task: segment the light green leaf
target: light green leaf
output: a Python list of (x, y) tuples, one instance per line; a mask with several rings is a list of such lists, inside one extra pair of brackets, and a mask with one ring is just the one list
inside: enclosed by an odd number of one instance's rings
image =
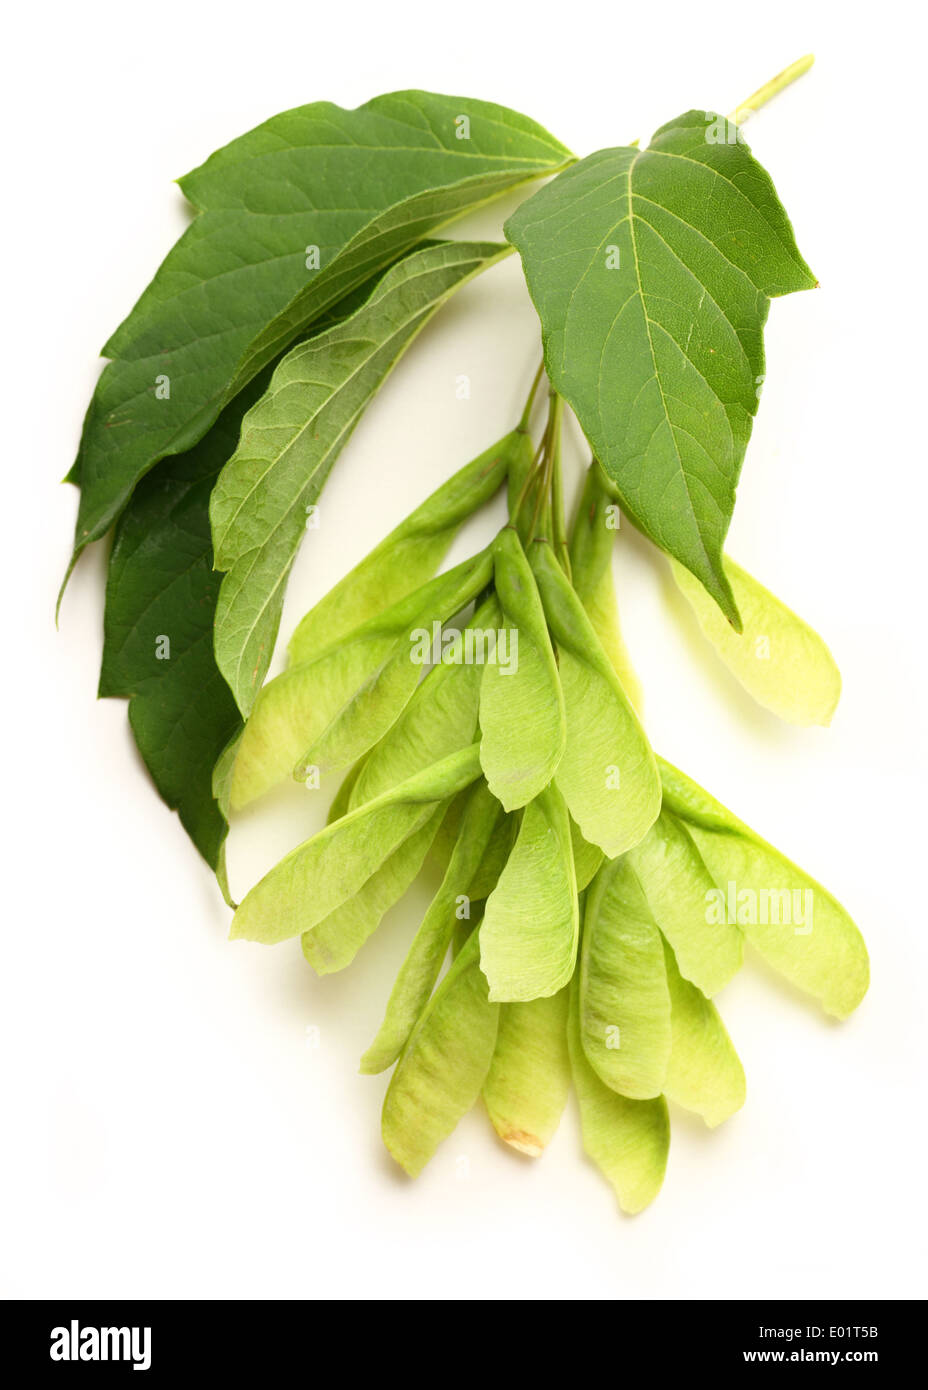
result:
[(479, 753), (475, 745), (418, 774), (332, 824), (290, 852), (247, 894), (232, 921), (231, 936), (273, 944), (312, 929), (356, 894), (386, 860), (411, 835), (422, 828), (439, 806), (479, 776)]
[(479, 968), (479, 938), (476, 932), (467, 941), (422, 1014), (397, 1065), (385, 1097), (382, 1118), (382, 1136), (387, 1149), (410, 1176), (416, 1176), (478, 1098), (492, 1058), (497, 1032), (499, 1006), (488, 1001), (486, 982)]
[(570, 1069), (567, 1042), (569, 990), (567, 986), (555, 995), (531, 1001), (501, 1005), (495, 1051), (483, 1089), (483, 1098), (496, 1133), (510, 1146), (529, 1156), (539, 1156), (556, 1132), (569, 1093)]
[(826, 1012), (843, 1019), (857, 1007), (869, 986), (869, 959), (860, 932), (842, 905), (825, 889), (679, 771), (661, 763), (666, 800), (685, 825), (718, 889), (709, 919), (737, 923), (749, 941), (773, 967), (801, 989), (819, 999)]
[(742, 621), (742, 634), (736, 633), (696, 579), (680, 565), (671, 559), (672, 575), (692, 607), (702, 631), (735, 677), (759, 703), (786, 721), (803, 726), (829, 725), (841, 694), (841, 677), (832, 655), (820, 636), (777, 598), (726, 556), (723, 563)]
[(644, 836), (660, 810), (661, 788), (656, 762), (640, 723), (574, 589), (554, 557), (550, 546), (535, 544), (532, 554), (534, 570), (549, 629), (557, 647), (559, 676), (566, 716), (566, 743), (555, 777), (572, 816), (588, 841), (599, 846), (609, 859), (623, 854)]
[(268, 668), (278, 628), (287, 576), (305, 532), (307, 506), (314, 502), (337, 456), (374, 393), (415, 336), (454, 290), (507, 253), (492, 243), (445, 242), (415, 252), (388, 270), (363, 306), (348, 319), (293, 349), (275, 369), (267, 393), (246, 415), (238, 449), (222, 471), (211, 496), (210, 511), (216, 567), (227, 571), (220, 591), (215, 624), (216, 660), (246, 716)]
[(499, 881), (487, 900), (481, 935), (481, 964), (490, 986), (490, 999), (502, 1001), (522, 1001), (553, 995), (571, 979), (576, 958), (579, 927), (578, 899), (569, 818), (562, 794), (552, 785), (541, 792), (525, 809), (516, 841)]
[(454, 474), (403, 521), (303, 617), (290, 640), (288, 650), (292, 665), (310, 660), (357, 627), (424, 584), (436, 572), (464, 521), (495, 494), (510, 468), (533, 449), (527, 433), (517, 428)]
[(604, 1084), (589, 1063), (580, 1035), (578, 982), (575, 976), (571, 991), (568, 1038), (572, 1077), (579, 1105), (584, 1150), (609, 1181), (624, 1212), (634, 1214), (642, 1210), (656, 1197), (663, 1183), (670, 1141), (670, 1127), (666, 1101), (662, 1097), (646, 1100), (627, 1099)]
[(521, 253), (528, 286), (543, 325), (546, 368), (553, 384), (574, 410), (626, 513), (642, 531), (695, 574), (737, 627), (738, 612), (722, 566), (722, 549), (764, 372), (762, 333), (771, 297), (813, 287), (816, 282), (797, 249), (789, 221), (770, 180), (740, 137), (735, 143), (713, 137), (721, 119), (703, 111), (690, 111), (657, 131), (647, 148), (623, 147), (598, 151), (564, 172), (519, 207), (506, 224), (505, 233)]
[[(113, 359), (102, 374), (86, 417), (79, 456), (71, 476), (83, 487), (74, 551), (105, 534), (140, 479), (159, 458), (186, 450), (199, 440), (232, 397), (263, 367), (334, 304), (449, 220), (527, 180), (561, 167), (570, 153), (533, 121), (497, 105), (465, 98), (410, 91), (381, 96), (353, 111), (318, 102), (284, 112), (230, 143), (179, 182), (198, 214), (102, 353)], [(171, 395), (156, 394), (159, 376), (169, 374)], [(459, 139), (461, 114), (468, 116), (470, 139)]]
[(709, 1127), (715, 1127), (739, 1109), (744, 1103), (746, 1088), (743, 1067), (716, 1008), (701, 991), (682, 977), (670, 946), (664, 941), (667, 978), (671, 1001), (672, 1042), (664, 1090), (669, 1100), (701, 1115)]
[(318, 975), (333, 973), (346, 967), (379, 925), (385, 915), (405, 894), (420, 871), (438, 828), (446, 803), (439, 803), (422, 825), (392, 851), (377, 870), (347, 899), (301, 937), (303, 955)]
[(736, 924), (708, 920), (717, 887), (684, 823), (665, 808), (646, 837), (627, 855), (627, 863), (637, 878), (647, 900), (649, 912), (673, 948), (684, 976), (710, 998), (737, 973), (743, 962), (743, 934)]
[[(415, 773), (470, 745), (476, 735), (481, 668), (475, 664), (455, 665), (443, 663), (429, 672), (389, 732), (371, 752), (351, 794), (350, 805), (352, 809), (389, 790)], [(478, 607), (467, 628), (495, 628), (500, 613), (495, 599), (490, 598)]]
[(427, 584), (402, 601), (400, 606), (412, 605), (415, 595), (421, 596), (421, 605), (413, 618), (411, 627), (398, 633), (396, 645), (382, 665), (367, 679), (319, 736), (314, 739), (292, 773), (297, 780), (304, 781), (311, 770), (316, 768), (322, 775), (355, 761), (377, 743), (393, 726), (419, 685), (426, 663), (415, 654), (423, 639), (431, 647), (433, 640), (433, 622), (444, 622), (467, 606), (485, 589), (492, 576), (492, 561), (487, 551)]
[[(412, 663), (410, 634), (417, 625), (452, 616), (462, 592), (471, 596), (485, 583), (489, 570), (486, 557), (477, 557), (435, 578), (367, 622), (303, 665), (289, 667), (262, 688), (241, 739), (233, 776), (232, 805), (237, 810), (263, 794), (292, 774), (298, 759), (337, 722), (355, 696), (372, 682), (374, 689), (370, 703), (376, 703), (378, 675), (397, 653), (412, 669), (412, 677), (417, 680), (423, 668)], [(359, 757), (364, 750), (363, 725), (360, 738), (344, 741)], [(388, 714), (396, 710), (398, 699), (388, 706)]]
[(572, 530), (569, 554), (573, 586), (585, 609), (592, 625), (632, 705), (640, 716), (643, 706), (643, 692), (622, 635), (613, 577), (612, 558), (614, 539), (619, 521), (618, 509), (601, 483), (599, 466), (594, 461), (588, 470)]
[(501, 814), (498, 803), (481, 780), (470, 790), (453, 852), (442, 882), (423, 919), (401, 968), (391, 993), (384, 1019), (376, 1037), (361, 1060), (360, 1071), (368, 1073), (380, 1072), (392, 1065), (402, 1050), (435, 985), (462, 910), (463, 900), (468, 897), (471, 883)]
[(481, 761), (488, 784), (508, 812), (525, 805), (550, 782), (563, 753), (566, 736), (564, 702), (542, 605), (531, 569), (516, 531), (507, 525), (494, 542), (495, 584), (509, 641), (508, 661), (497, 660), (485, 666), (480, 695)]
[(670, 1003), (661, 937), (636, 879), (624, 859), (605, 863), (586, 895), (579, 973), (579, 1024), (586, 1056), (602, 1082), (614, 1091), (633, 1099), (655, 1098), (662, 1093), (671, 1047)]

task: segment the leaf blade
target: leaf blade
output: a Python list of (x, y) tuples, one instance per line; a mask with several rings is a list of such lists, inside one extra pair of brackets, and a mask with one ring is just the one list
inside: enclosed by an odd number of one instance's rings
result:
[[(412, 91), (381, 96), (351, 112), (322, 101), (284, 112), (223, 147), (179, 183), (197, 214), (102, 353), (110, 358), (89, 406), (73, 476), (81, 481), (82, 495), (75, 536), (75, 558), (88, 542), (103, 536), (124, 506), (137, 482), (162, 456), (192, 448), (242, 386), (340, 298), (405, 253), (438, 226), (483, 201), (563, 164), (571, 154), (534, 122), (495, 104)], [(461, 110), (471, 113), (470, 140), (459, 140), (455, 120)], [(171, 396), (155, 397), (155, 377), (170, 375)], [(309, 284), (308, 247), (318, 248), (319, 266)], [(352, 195), (339, 206), (337, 190), (348, 188)]]
[(634, 524), (697, 576), (736, 628), (740, 619), (720, 557), (764, 371), (762, 332), (771, 296), (811, 287), (816, 283), (796, 248), (791, 228), (769, 178), (740, 138), (733, 146), (710, 142), (710, 114), (692, 111), (658, 130), (648, 148), (622, 147), (597, 152), (565, 171), (523, 204), (507, 221), (505, 233), (521, 253), (528, 285), (543, 325), (546, 367), (554, 385), (572, 407)]
[(278, 629), (287, 576), (304, 535), (306, 508), (314, 503), (333, 463), (373, 394), (418, 332), (456, 288), (507, 254), (494, 243), (441, 243), (413, 253), (388, 271), (368, 299), (350, 318), (292, 350), (277, 367), (266, 394), (245, 418), (239, 448), (224, 468), (211, 497), (210, 512), (217, 567), (226, 571), (217, 607), (215, 645), (217, 661), (245, 715), (249, 712), (269, 663)]

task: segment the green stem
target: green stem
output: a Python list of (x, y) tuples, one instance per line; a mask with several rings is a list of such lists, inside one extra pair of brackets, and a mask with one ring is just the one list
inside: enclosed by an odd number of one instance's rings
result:
[(528, 432), (531, 413), (538, 387), (540, 383), (544, 370), (544, 361), (539, 366), (534, 378), (532, 384), (518, 428), (522, 432)]
[(546, 529), (550, 508), (549, 504), (550, 496), (552, 457), (555, 440), (554, 429), (559, 398), (551, 387), (549, 398), (549, 413), (543, 440), (543, 454), (539, 467), (540, 483), (527, 536), (531, 542), (538, 536), (537, 526)]
[(729, 115), (729, 119), (741, 125), (755, 112), (761, 108), (811, 68), (814, 62), (814, 55), (807, 54), (789, 65), (776, 76), (763, 85)]
[(559, 396), (554, 396), (553, 409), (555, 415), (553, 427), (554, 437), (552, 455), (551, 488), (552, 537), (556, 552), (567, 577), (571, 578), (571, 570), (567, 540), (563, 496), (563, 483), (561, 461), (561, 429), (563, 402)]

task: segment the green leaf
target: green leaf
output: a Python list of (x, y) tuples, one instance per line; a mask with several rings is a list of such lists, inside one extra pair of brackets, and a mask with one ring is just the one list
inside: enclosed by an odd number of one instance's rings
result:
[(312, 929), (361, 890), (394, 851), (425, 824), (437, 807), (480, 776), (478, 751), (475, 745), (412, 777), (398, 787), (341, 818), (290, 852), (248, 893), (234, 916), (230, 936), (274, 944)]
[(489, 982), (491, 999), (502, 1001), (524, 1001), (554, 994), (570, 980), (576, 960), (579, 924), (576, 880), (568, 812), (561, 793), (553, 785), (544, 789), (525, 809), (516, 841), (495, 889), (488, 898), (481, 933), (481, 964)]
[(287, 577), (305, 531), (307, 507), (314, 503), (334, 462), (366, 406), (395, 363), (438, 308), (460, 285), (506, 255), (508, 250), (492, 243), (444, 242), (413, 253), (387, 271), (367, 301), (350, 318), (292, 350), (276, 368), (267, 392), (245, 418), (239, 447), (222, 472), (212, 494), (210, 509), (216, 567), (227, 571), (220, 592), (215, 625), (216, 660), (246, 716), (267, 670), (277, 633)]
[(532, 445), (528, 434), (517, 428), (470, 462), (436, 490), (405, 519), (303, 617), (290, 640), (288, 650), (291, 664), (304, 663), (376, 614), (418, 588), (435, 574), (464, 521), (492, 497), (511, 468), (518, 467), (526, 454), (531, 457)]
[(666, 1101), (662, 1097), (646, 1100), (628, 1099), (607, 1087), (591, 1067), (581, 1040), (579, 1017), (579, 990), (576, 976), (571, 988), (568, 1040), (572, 1077), (579, 1105), (584, 1150), (602, 1172), (613, 1188), (622, 1210), (629, 1214), (638, 1213), (655, 1198), (663, 1183), (670, 1141), (670, 1127)]
[(662, 1093), (671, 1047), (671, 1013), (661, 937), (636, 879), (624, 859), (605, 863), (586, 895), (579, 973), (579, 1020), (584, 1050), (599, 1079), (612, 1090), (633, 1099), (655, 1098)]
[[(395, 719), (423, 670), (412, 661), (411, 632), (418, 626), (449, 618), (482, 588), (491, 570), (485, 553), (438, 576), (300, 666), (291, 666), (262, 688), (244, 730), (235, 765), (232, 787), (232, 807), (238, 810), (292, 774), (297, 761), (339, 721), (360, 691), (371, 690), (370, 708), (377, 700), (377, 677), (397, 654), (411, 685), (403, 687), (389, 709)], [(346, 729), (347, 761), (365, 751), (364, 726)], [(385, 730), (371, 730), (375, 739)]]
[[(180, 184), (198, 214), (169, 254), (132, 311), (102, 350), (112, 360), (103, 372), (88, 411), (75, 471), (82, 488), (74, 554), (107, 531), (141, 478), (160, 458), (192, 448), (239, 390), (333, 304), (450, 219), (522, 182), (563, 166), (570, 153), (534, 122), (500, 105), (409, 90), (380, 97), (351, 112), (328, 103), (314, 103), (282, 113), (219, 150)], [(170, 397), (156, 397), (156, 377), (170, 378)], [(319, 248), (318, 269), (309, 267), (312, 247)], [(469, 119), (468, 139), (461, 138), (461, 114)]]
[(737, 923), (749, 942), (776, 969), (799, 988), (819, 999), (826, 1012), (843, 1019), (858, 1006), (869, 985), (869, 961), (863, 938), (847, 912), (829, 892), (676, 769), (661, 764), (666, 800), (683, 820), (717, 888), (707, 905), (707, 921)]
[(552, 996), (531, 1001), (501, 1005), (495, 1051), (483, 1089), (483, 1098), (496, 1133), (509, 1145), (528, 1156), (539, 1156), (556, 1132), (569, 1092), (570, 1070), (567, 1042), (569, 991), (568, 986)]
[(599, 151), (571, 167), (520, 206), (506, 224), (505, 233), (521, 254), (528, 285), (542, 323), (547, 371), (556, 389), (570, 404), (629, 517), (647, 535), (694, 574), (737, 628), (739, 616), (722, 564), (722, 549), (764, 372), (762, 333), (771, 297), (813, 287), (816, 282), (797, 249), (789, 221), (769, 178), (740, 137), (733, 145), (712, 138), (720, 118), (692, 110), (658, 130), (647, 149), (623, 147)]
[(668, 1099), (702, 1116), (708, 1126), (715, 1127), (742, 1107), (745, 1097), (745, 1078), (743, 1068), (717, 1009), (696, 987), (681, 976), (672, 949), (664, 941), (668, 989), (671, 1000), (672, 1043), (664, 1090)]
[[(164, 800), (175, 809), (200, 852), (215, 871), (226, 900), (230, 902), (224, 862), (234, 751), (229, 734), (241, 732), (241, 718), (213, 655), (213, 623), (221, 579), (214, 570), (208, 510), (210, 492), (218, 474), (236, 447), (244, 414), (266, 389), (271, 369), (262, 372), (230, 404), (202, 440), (186, 454), (165, 458), (139, 485), (118, 523), (108, 569), (100, 694), (130, 697), (129, 717), (135, 740)], [(371, 291), (372, 281), (328, 311), (319, 325), (351, 313)], [(211, 783), (212, 763), (224, 751), (223, 795)]]
[(508, 812), (526, 805), (549, 784), (562, 757), (566, 736), (565, 713), (556, 663), (536, 582), (516, 531), (507, 525), (494, 541), (495, 585), (507, 635), (507, 661), (497, 660), (485, 666), (480, 695), (481, 761), (488, 784)]
[(385, 915), (405, 894), (420, 871), (438, 828), (447, 803), (441, 801), (420, 826), (390, 853), (381, 865), (353, 894), (309, 930), (302, 932), (301, 943), (304, 957), (319, 976), (325, 975), (345, 968), (376, 929)]
[(385, 1097), (382, 1118), (382, 1136), (387, 1149), (410, 1176), (416, 1176), (478, 1098), (493, 1055), (498, 1025), (498, 1006), (488, 1001), (486, 981), (479, 968), (479, 936), (476, 932), (468, 939), (422, 1014), (397, 1065)]
[(501, 814), (499, 804), (481, 779), (469, 792), (457, 839), (443, 880), (422, 921), (394, 984), (383, 1022), (375, 1039), (362, 1058), (360, 1068), (362, 1072), (377, 1073), (391, 1066), (403, 1049), (418, 1018), (427, 1003), (438, 977), (472, 881)]
[(549, 629), (557, 648), (558, 674), (566, 715), (566, 743), (554, 777), (585, 839), (601, 848), (608, 858), (615, 858), (634, 846), (645, 834), (660, 810), (661, 786), (657, 766), (646, 735), (579, 598), (548, 545), (535, 544), (532, 554), (533, 567)]
[(629, 853), (626, 862), (636, 877), (647, 900), (649, 912), (672, 947), (684, 976), (709, 997), (713, 996), (738, 972), (743, 962), (743, 934), (738, 926), (724, 921), (709, 923), (707, 913), (716, 885), (686, 827), (670, 810), (664, 809), (644, 840)]
[(673, 577), (692, 607), (702, 631), (730, 671), (759, 703), (786, 721), (803, 726), (830, 724), (840, 696), (842, 678), (832, 655), (820, 636), (777, 598), (726, 556), (723, 563), (742, 619), (742, 633), (736, 633), (691, 574), (671, 559)]
[(107, 576), (100, 695), (129, 698), (129, 726), (163, 800), (178, 813), (185, 829), (209, 865), (216, 870), (228, 827), (212, 791), (213, 765), (241, 724), (240, 714), (213, 656), (212, 627), (220, 578), (213, 570), (208, 510), (211, 487), (238, 440), (242, 416), (267, 382), (260, 378), (229, 406), (203, 440), (188, 453), (167, 459), (140, 484), (117, 526)]

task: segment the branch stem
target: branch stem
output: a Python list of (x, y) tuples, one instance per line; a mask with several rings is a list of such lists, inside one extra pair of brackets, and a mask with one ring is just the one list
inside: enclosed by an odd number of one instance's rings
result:
[(741, 125), (755, 112), (761, 108), (810, 69), (814, 62), (814, 55), (807, 54), (792, 63), (773, 78), (763, 85), (732, 112), (728, 118)]

